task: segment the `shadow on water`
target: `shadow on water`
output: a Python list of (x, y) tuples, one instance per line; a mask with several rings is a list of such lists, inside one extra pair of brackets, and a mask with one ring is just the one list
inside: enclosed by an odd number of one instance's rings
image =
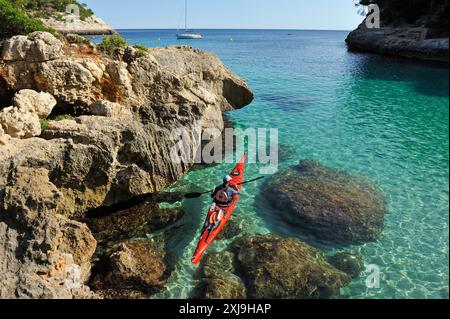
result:
[(278, 93), (268, 93), (259, 95), (258, 99), (271, 104), (275, 106), (285, 112), (303, 112), (309, 108), (313, 107), (316, 102), (315, 98), (302, 96), (297, 96), (287, 93), (280, 92)]
[(166, 262), (169, 267), (171, 272), (176, 269), (177, 265), (181, 262), (185, 255), (187, 249), (191, 242), (195, 241), (199, 235), (199, 226), (202, 221), (202, 213), (204, 209), (202, 201), (195, 199), (185, 200), (182, 203), (182, 208), (185, 213), (183, 217), (176, 223), (169, 228), (163, 230), (153, 236), (156, 241), (161, 241), (162, 246), (167, 255), (166, 256)]
[(417, 93), (428, 96), (437, 97), (449, 97), (449, 65), (442, 63), (429, 61), (411, 60), (403, 58), (379, 55), (368, 53), (359, 53), (349, 52), (349, 59), (354, 60), (347, 64), (351, 67), (350, 72), (353, 76), (363, 78), (369, 80), (398, 81), (409, 82), (411, 86)]

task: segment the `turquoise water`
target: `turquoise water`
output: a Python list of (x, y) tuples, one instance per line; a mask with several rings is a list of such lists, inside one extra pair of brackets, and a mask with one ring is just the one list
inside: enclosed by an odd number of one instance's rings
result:
[[(241, 127), (274, 127), (280, 130), (280, 143), (294, 148), (296, 156), (280, 165), (280, 169), (296, 163), (301, 159), (315, 159), (325, 165), (367, 175), (382, 188), (386, 195), (388, 203), (384, 232), (377, 242), (346, 248), (322, 245), (271, 217), (271, 212), (256, 201), (261, 183), (248, 185), (233, 218), (249, 233), (272, 233), (299, 237), (331, 253), (344, 249), (359, 251), (367, 264), (377, 264), (381, 269), (380, 289), (368, 289), (365, 285), (366, 273), (343, 291), (352, 298), (448, 298), (449, 294), (449, 192), (449, 90), (448, 69), (432, 65), (373, 55), (349, 53), (344, 42), (347, 33), (334, 31), (202, 31), (206, 39), (199, 41), (179, 41), (174, 38), (175, 31), (121, 31), (131, 43), (158, 46), (186, 44), (217, 53), (230, 69), (247, 80), (256, 94), (255, 101), (248, 107), (228, 114), (229, 120)], [(208, 198), (182, 202), (187, 214), (170, 231), (168, 248), (172, 253), (177, 266), (168, 286), (158, 297), (187, 298), (196, 282), (196, 269), (189, 263), (198, 238), (197, 233), (209, 203)], [(179, 184), (179, 188), (189, 184), (192, 189), (210, 189), (232, 166), (224, 164), (191, 172)], [(248, 166), (247, 177), (258, 176), (258, 164)], [(220, 250), (227, 246), (227, 242), (216, 242), (210, 250)]]

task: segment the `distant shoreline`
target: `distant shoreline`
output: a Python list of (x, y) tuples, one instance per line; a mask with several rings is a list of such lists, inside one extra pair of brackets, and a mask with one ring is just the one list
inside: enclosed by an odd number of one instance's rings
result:
[[(191, 30), (195, 30), (216, 31), (315, 31), (338, 32), (350, 32), (353, 30), (336, 30), (316, 29), (253, 29), (241, 28), (243, 29), (235, 28), (227, 28), (223, 29), (219, 28), (191, 28)], [(173, 28), (117, 28), (114, 30), (119, 31), (142, 31), (155, 30), (153, 31), (164, 30), (166, 31), (170, 30), (177, 31), (181, 29)]]

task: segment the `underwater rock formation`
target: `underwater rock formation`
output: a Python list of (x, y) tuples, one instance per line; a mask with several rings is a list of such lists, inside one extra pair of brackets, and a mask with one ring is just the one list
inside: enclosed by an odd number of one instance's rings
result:
[(90, 283), (91, 287), (104, 298), (121, 298), (125, 299), (148, 295), (162, 288), (167, 279), (166, 270), (166, 266), (164, 260), (164, 252), (148, 241), (129, 240), (121, 243), (115, 246), (99, 267), (100, 268)]
[(323, 167), (317, 162), (305, 160), (297, 165), (274, 175), (263, 185), (263, 191), (269, 204), (274, 207), (283, 220), (292, 225), (297, 226), (303, 231), (313, 235), (319, 239), (345, 244), (352, 243), (358, 243), (376, 240), (382, 231), (386, 204), (381, 190), (373, 183), (365, 177), (345, 172), (340, 170)]
[(235, 254), (235, 266), (240, 276), (245, 282), (248, 298), (296, 298), (300, 299), (321, 298), (329, 298), (339, 295), (339, 289), (349, 284), (351, 280), (349, 276), (330, 265), (321, 251), (297, 239), (291, 238), (284, 238), (272, 235), (256, 235), (239, 238), (233, 243)]
[(348, 274), (353, 278), (358, 278), (361, 272), (365, 270), (364, 262), (361, 255), (359, 253), (351, 252), (341, 252), (343, 253), (338, 253), (328, 258), (329, 263), (338, 269)]

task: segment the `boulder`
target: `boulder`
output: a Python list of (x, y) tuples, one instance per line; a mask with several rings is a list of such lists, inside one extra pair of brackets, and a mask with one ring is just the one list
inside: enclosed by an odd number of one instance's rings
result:
[(90, 105), (90, 110), (93, 115), (108, 117), (112, 117), (116, 118), (125, 117), (131, 118), (132, 116), (132, 112), (128, 109), (121, 105), (117, 103), (110, 102), (110, 101), (101, 100), (94, 103)]
[(271, 235), (257, 235), (238, 238), (234, 243), (236, 266), (237, 271), (244, 280), (246, 284), (248, 298), (264, 299), (283, 298), (330, 298), (339, 294), (339, 290), (350, 283), (351, 278), (328, 263), (322, 252), (297, 239), (291, 238), (284, 238)]
[(139, 291), (148, 295), (161, 289), (167, 280), (166, 267), (164, 260), (164, 252), (148, 241), (130, 240), (121, 243), (114, 247), (112, 253), (105, 259), (102, 272), (97, 274), (91, 281), (90, 285), (96, 290), (104, 291), (105, 290), (113, 290), (120, 294), (122, 290), (127, 295), (129, 291)]
[(241, 279), (237, 276), (231, 273), (224, 273), (216, 276), (203, 279), (194, 289), (194, 298), (199, 299), (244, 299), (246, 296), (245, 287)]
[(48, 117), (57, 103), (52, 95), (44, 92), (39, 93), (33, 90), (29, 90), (25, 89), (20, 91), (16, 93), (13, 99), (13, 105), (19, 109), (25, 111), (32, 113), (36, 113), (40, 119), (44, 119)]
[(39, 118), (36, 113), (32, 113), (25, 110), (22, 110), (16, 107), (11, 106), (4, 109), (0, 111), (0, 125), (3, 128), (4, 132), (14, 138), (29, 138), (41, 135), (41, 128)]
[(276, 174), (264, 184), (263, 192), (268, 199), (268, 203), (272, 206), (283, 220), (292, 225), (297, 226), (303, 231), (313, 235), (322, 240), (338, 242), (343, 244), (352, 243), (358, 243), (376, 240), (382, 231), (386, 204), (381, 190), (372, 182), (365, 177), (345, 172), (340, 170), (323, 167), (317, 162), (305, 160), (298, 165)]
[(328, 258), (329, 263), (338, 269), (348, 274), (353, 278), (358, 278), (361, 272), (365, 270), (364, 262), (361, 255), (359, 253), (351, 252), (341, 252), (343, 253), (338, 253)]
[(2, 59), (8, 62), (26, 61), (27, 62), (43, 62), (58, 59), (63, 55), (63, 44), (51, 34), (46, 32), (35, 32), (26, 36), (18, 35), (6, 40), (3, 45)]
[(194, 289), (193, 296), (198, 299), (241, 299), (246, 298), (246, 292), (244, 283), (234, 272), (233, 260), (234, 256), (230, 251), (224, 251), (220, 252), (208, 253), (205, 257), (201, 265), (201, 279)]

